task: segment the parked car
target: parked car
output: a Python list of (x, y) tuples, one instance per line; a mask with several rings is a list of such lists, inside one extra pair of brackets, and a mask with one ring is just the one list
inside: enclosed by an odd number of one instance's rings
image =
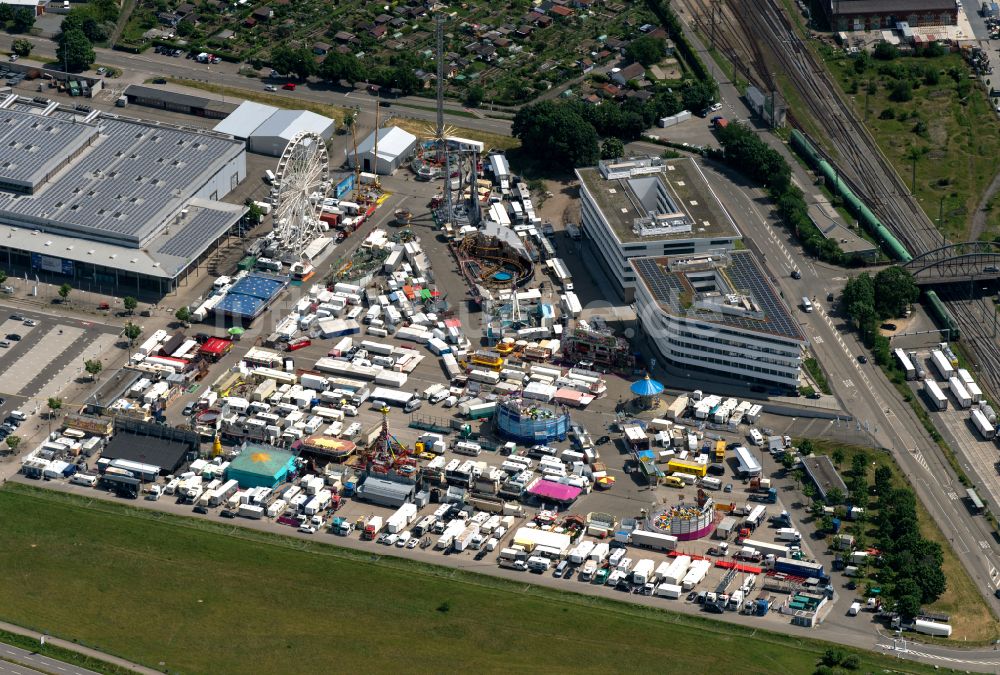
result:
[(20, 341), (23, 337), (19, 334), (15, 333), (11, 333), (6, 335), (6, 339), (12, 341)]
[(277, 91), (277, 87), (269, 84), (265, 86), (265, 90), (271, 92), (275, 92)]
[(286, 83), (282, 85), (282, 89), (286, 90), (293, 91), (297, 88), (295, 83)]

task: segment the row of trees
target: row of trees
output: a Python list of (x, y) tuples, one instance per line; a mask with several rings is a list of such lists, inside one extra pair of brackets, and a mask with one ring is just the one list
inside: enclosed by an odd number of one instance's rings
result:
[(276, 46), (271, 52), (270, 64), (273, 69), (283, 74), (290, 75), (300, 79), (316, 76), (333, 83), (343, 80), (353, 83), (363, 81), (394, 88), (400, 89), (404, 95), (412, 94), (419, 88), (421, 83), (414, 73), (416, 66), (412, 56), (408, 54), (395, 55), (388, 66), (372, 66), (351, 54), (330, 53), (321, 63), (316, 64), (314, 52), (307, 46), (293, 46), (281, 44)]
[(873, 277), (866, 272), (851, 278), (845, 286), (841, 299), (846, 312), (861, 336), (863, 344), (871, 350), (876, 361), (881, 367), (891, 364), (891, 353), (888, 339), (878, 331), (880, 322), (886, 319), (903, 316), (909, 305), (919, 300), (919, 289), (910, 273), (903, 268), (894, 266), (882, 270)]
[(893, 487), (891, 480), (892, 474), (888, 468), (880, 467), (875, 476), (875, 487), (878, 498), (878, 514), (874, 522), (878, 536), (878, 547), (881, 553), (876, 578), (883, 588), (883, 597), (890, 601), (904, 622), (910, 622), (920, 611), (922, 605), (934, 602), (945, 592), (947, 584), (942, 568), (943, 556), (940, 544), (924, 539), (919, 531), (914, 493), (910, 489)]
[(837, 241), (823, 236), (808, 214), (808, 206), (801, 190), (791, 183), (791, 168), (778, 151), (771, 147), (749, 127), (741, 124), (732, 124), (716, 132), (723, 149), (723, 157), (726, 162), (756, 182), (765, 186), (776, 204), (778, 212), (784, 224), (795, 233), (796, 237), (807, 252), (826, 262), (841, 264), (847, 260)]

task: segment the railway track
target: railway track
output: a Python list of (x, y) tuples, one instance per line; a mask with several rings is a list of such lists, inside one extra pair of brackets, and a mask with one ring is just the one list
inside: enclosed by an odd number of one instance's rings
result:
[[(716, 39), (729, 49), (738, 49), (751, 63), (757, 84), (772, 89), (774, 85), (771, 64), (789, 80), (837, 156), (828, 158), (857, 193), (914, 257), (946, 244), (943, 237), (909, 192), (908, 187), (884, 155), (874, 139), (848, 102), (841, 97), (838, 87), (823, 65), (798, 37), (783, 9), (770, 0), (746, 0), (732, 5), (734, 17), (742, 29), (725, 20), (715, 25)], [(992, 326), (984, 327), (982, 317), (958, 291), (950, 290), (942, 294), (979, 364), (985, 387), (994, 395), (1000, 394), (1000, 348), (992, 333)], [(699, 8), (703, 30), (706, 16), (717, 18), (726, 15), (718, 10), (711, 14), (709, 0), (688, 0)], [(735, 27), (738, 39), (728, 35)], [(789, 115), (794, 120), (794, 110)]]

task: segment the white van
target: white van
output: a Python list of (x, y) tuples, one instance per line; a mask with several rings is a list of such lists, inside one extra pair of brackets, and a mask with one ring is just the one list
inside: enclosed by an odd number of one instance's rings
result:
[(751, 428), (749, 434), (749, 438), (751, 442), (754, 446), (762, 446), (764, 442), (764, 439), (761, 433), (755, 428)]
[(549, 569), (550, 563), (548, 559), (538, 556), (530, 556), (527, 561), (527, 566), (530, 571), (544, 573)]
[(23, 412), (19, 410), (14, 410), (9, 413), (9, 416), (19, 421), (24, 421), (27, 419), (27, 415)]
[(80, 473), (74, 473), (70, 480), (71, 483), (91, 487), (95, 487), (98, 481), (98, 476)]
[(276, 177), (274, 173), (269, 169), (264, 172), (264, 177), (266, 181), (270, 184), (274, 184)]

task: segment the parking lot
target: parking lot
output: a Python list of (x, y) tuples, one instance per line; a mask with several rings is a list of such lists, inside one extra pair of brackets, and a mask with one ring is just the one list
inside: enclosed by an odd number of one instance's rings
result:
[(78, 378), (89, 377), (84, 371), (83, 362), (88, 359), (101, 360), (104, 354), (116, 344), (121, 329), (96, 321), (88, 321), (23, 310), (11, 310), (0, 326), (0, 377), (4, 382), (2, 395), (6, 402), (0, 409), (0, 415), (21, 407), (26, 413), (45, 408), (48, 397), (57, 397), (66, 386)]

